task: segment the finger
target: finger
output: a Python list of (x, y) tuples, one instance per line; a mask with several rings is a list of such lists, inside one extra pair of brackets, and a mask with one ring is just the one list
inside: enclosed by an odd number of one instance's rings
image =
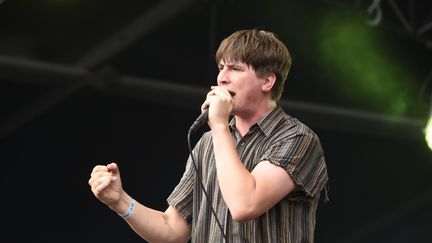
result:
[(105, 179), (101, 181), (101, 183), (96, 186), (92, 188), (92, 192), (93, 191), (95, 195), (100, 195), (100, 193), (110, 185), (111, 181), (109, 178), (105, 178)]
[(91, 187), (94, 182), (95, 181), (99, 179), (104, 177), (108, 177), (112, 176), (111, 172), (103, 171), (96, 171), (98, 172), (94, 172), (91, 176), (88, 182)]
[[(201, 106), (201, 112), (203, 112), (209, 108), (210, 104), (210, 97), (213, 96), (214, 96), (214, 92), (215, 91), (211, 90), (207, 93), (206, 99)], [(210, 87), (213, 89), (214, 87), (215, 86)]]
[(227, 98), (231, 98), (231, 96), (229, 92), (226, 88), (222, 87), (218, 87), (214, 89), (215, 94), (220, 97)]
[(207, 98), (201, 106), (201, 112), (203, 112), (209, 108), (210, 102)]
[(110, 176), (102, 176), (104, 177), (99, 177), (94, 179), (91, 185), (93, 190), (94, 189), (98, 187), (98, 186), (106, 182), (107, 181), (111, 182)]
[(108, 170), (113, 174), (111, 175), (119, 175), (120, 172), (119, 171), (118, 165), (115, 163), (111, 163), (107, 165)]
[(92, 176), (93, 174), (101, 171), (106, 171), (107, 173), (108, 169), (106, 166), (102, 165), (98, 165), (94, 167), (91, 173)]
[(207, 94), (207, 98), (211, 96), (214, 96), (215, 94), (215, 90), (214, 89), (216, 88), (212, 87), (212, 91), (211, 89)]

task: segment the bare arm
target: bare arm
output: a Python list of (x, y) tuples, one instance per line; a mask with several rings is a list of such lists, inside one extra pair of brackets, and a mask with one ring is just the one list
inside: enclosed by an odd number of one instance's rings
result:
[[(149, 242), (187, 242), (190, 235), (190, 228), (185, 220), (174, 207), (170, 207), (164, 212), (158, 211), (147, 207), (139, 203), (137, 203), (133, 213), (126, 221), (136, 233)], [(122, 213), (126, 211), (131, 199), (126, 193), (121, 199), (122, 203), (121, 209), (113, 210), (118, 213)]]
[[(184, 218), (180, 215), (176, 209), (170, 207), (164, 212), (151, 209), (137, 202), (135, 208), (131, 216), (127, 218), (127, 222), (136, 233), (149, 242), (187, 242), (190, 236), (190, 228)], [(122, 189), (119, 170), (115, 162), (105, 166), (96, 166), (93, 170), (89, 183), (92, 191), (97, 198), (108, 206), (118, 214), (122, 214), (127, 211), (132, 198)]]
[(231, 111), (233, 105), (231, 96), (226, 89), (218, 87), (209, 92), (207, 99), (201, 108), (209, 107), (209, 123), (212, 132), (213, 144), (216, 162), (217, 175), (221, 191), (233, 218), (238, 221), (245, 221), (257, 217), (269, 209), (289, 193), (294, 190), (295, 185), (292, 179), (286, 171), (280, 167), (272, 164), (268, 161), (263, 161), (256, 166), (251, 173), (244, 166), (237, 153), (235, 144), (229, 130), (228, 117)]
[(245, 221), (257, 217), (268, 210), (289, 193), (294, 190), (295, 185), (292, 179), (284, 169), (267, 161), (263, 161), (256, 166), (251, 173), (245, 168), (238, 155), (232, 138), (229, 131), (228, 125), (224, 126), (216, 126), (212, 127), (213, 143), (216, 161), (217, 174), (222, 194), (227, 204), (234, 219), (240, 221)]

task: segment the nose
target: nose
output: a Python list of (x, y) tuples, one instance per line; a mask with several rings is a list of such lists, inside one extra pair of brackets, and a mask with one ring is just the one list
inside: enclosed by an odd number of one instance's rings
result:
[(229, 83), (229, 79), (228, 75), (227, 70), (226, 68), (222, 68), (224, 69), (220, 69), (217, 77), (217, 82), (218, 86), (223, 86), (228, 84)]

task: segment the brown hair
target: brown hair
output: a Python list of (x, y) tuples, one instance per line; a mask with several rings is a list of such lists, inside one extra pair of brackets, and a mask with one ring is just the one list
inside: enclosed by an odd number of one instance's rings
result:
[(222, 41), (216, 53), (216, 63), (218, 63), (222, 60), (237, 61), (243, 62), (253, 68), (259, 77), (262, 77), (267, 74), (272, 73), (276, 74), (276, 80), (272, 90), (272, 99), (279, 100), (283, 92), (284, 84), (291, 66), (291, 57), (287, 48), (274, 33), (262, 30), (253, 29), (249, 30), (238, 30)]

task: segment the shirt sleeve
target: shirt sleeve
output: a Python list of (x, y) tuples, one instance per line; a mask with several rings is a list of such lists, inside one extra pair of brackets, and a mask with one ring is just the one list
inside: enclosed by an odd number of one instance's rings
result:
[(185, 170), (185, 171), (179, 183), (167, 199), (168, 204), (179, 212), (187, 222), (190, 226), (192, 222), (193, 197), (193, 192), (195, 177), (193, 165), (190, 155)]
[(260, 161), (264, 161), (267, 160), (276, 165), (281, 167), (287, 171), (292, 178), (297, 187), (296, 191), (289, 194), (288, 197), (292, 199), (312, 199), (319, 195), (321, 191), (327, 183), (328, 179), (327, 170), (323, 151), (319, 140), (315, 133), (309, 129), (307, 129), (280, 140), (269, 147), (263, 154)]

